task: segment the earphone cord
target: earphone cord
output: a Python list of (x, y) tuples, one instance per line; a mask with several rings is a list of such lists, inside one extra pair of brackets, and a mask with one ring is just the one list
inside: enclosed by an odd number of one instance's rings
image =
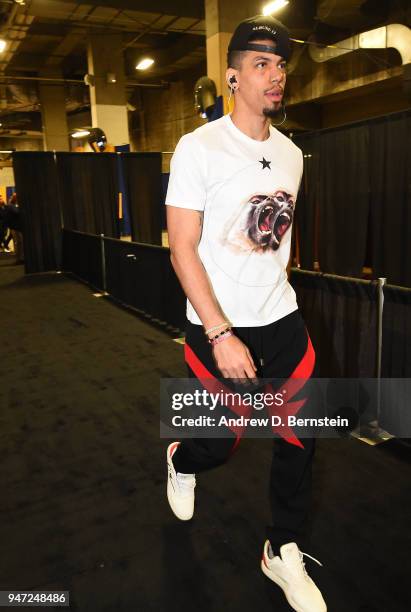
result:
[(282, 121), (280, 123), (276, 124), (271, 124), (274, 126), (272, 127), (277, 127), (283, 125), (287, 118), (287, 116), (284, 104), (281, 107), (283, 111), (284, 117)]

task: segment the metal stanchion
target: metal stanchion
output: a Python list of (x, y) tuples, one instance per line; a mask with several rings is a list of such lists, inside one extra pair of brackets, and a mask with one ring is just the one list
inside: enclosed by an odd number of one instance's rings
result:
[(383, 288), (386, 283), (386, 278), (381, 278), (381, 276), (378, 280), (378, 292), (377, 296), (378, 312), (378, 325), (377, 329), (378, 339), (377, 365), (377, 376), (381, 378), (382, 347), (382, 327), (383, 317), (384, 299), (384, 295)]
[(106, 281), (106, 270), (105, 251), (104, 234), (100, 234), (101, 240), (101, 248), (102, 268), (102, 278), (103, 292), (106, 293), (106, 286), (107, 288)]
[(97, 293), (92, 294), (95, 297), (103, 297), (108, 295), (106, 290), (107, 286), (106, 279), (106, 271), (105, 248), (105, 238), (104, 234), (100, 234), (101, 256), (101, 260), (102, 282), (102, 291)]
[(352, 432), (353, 436), (366, 443), (374, 446), (391, 439), (394, 437), (379, 426), (381, 406), (381, 375), (382, 353), (383, 331), (384, 288), (387, 279), (381, 277), (377, 279), (377, 344), (376, 367), (376, 410), (375, 419), (366, 424), (360, 424), (357, 430)]

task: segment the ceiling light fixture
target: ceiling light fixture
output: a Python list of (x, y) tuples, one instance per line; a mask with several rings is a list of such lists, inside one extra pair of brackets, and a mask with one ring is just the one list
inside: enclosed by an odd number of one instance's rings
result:
[(263, 11), (263, 15), (267, 16), (277, 12), (289, 4), (289, 0), (276, 0), (274, 1), (269, 3), (264, 6)]
[(90, 130), (81, 128), (79, 129), (78, 129), (71, 135), (72, 137), (77, 139), (84, 138), (90, 135)]
[(151, 58), (145, 58), (141, 60), (140, 61), (136, 66), (136, 69), (139, 70), (145, 70), (152, 66), (154, 64), (154, 60)]
[(0, 53), (4, 51), (7, 45), (7, 43), (4, 39), (0, 39)]

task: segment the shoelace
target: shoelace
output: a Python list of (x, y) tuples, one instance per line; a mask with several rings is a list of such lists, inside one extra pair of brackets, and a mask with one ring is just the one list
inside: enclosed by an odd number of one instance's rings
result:
[(177, 480), (180, 490), (181, 494), (190, 494), (195, 487), (196, 482), (194, 476), (190, 474), (185, 474), (177, 473)]
[(322, 567), (322, 563), (310, 555), (301, 551), (299, 551), (301, 564), (302, 564), (303, 570), (304, 573), (307, 578), (309, 577), (307, 572), (303, 558), (304, 556), (309, 558), (314, 561), (320, 566)]

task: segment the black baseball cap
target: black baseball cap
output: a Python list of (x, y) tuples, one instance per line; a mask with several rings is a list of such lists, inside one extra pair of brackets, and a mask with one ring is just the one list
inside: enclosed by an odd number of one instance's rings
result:
[[(269, 52), (274, 53), (288, 60), (291, 54), (290, 36), (286, 27), (280, 22), (271, 16), (257, 15), (243, 21), (238, 25), (233, 34), (228, 47), (228, 51), (245, 51), (247, 50)], [(260, 33), (262, 38), (271, 38), (276, 45), (273, 47), (252, 42), (249, 42), (251, 37), (256, 37), (254, 36)]]

